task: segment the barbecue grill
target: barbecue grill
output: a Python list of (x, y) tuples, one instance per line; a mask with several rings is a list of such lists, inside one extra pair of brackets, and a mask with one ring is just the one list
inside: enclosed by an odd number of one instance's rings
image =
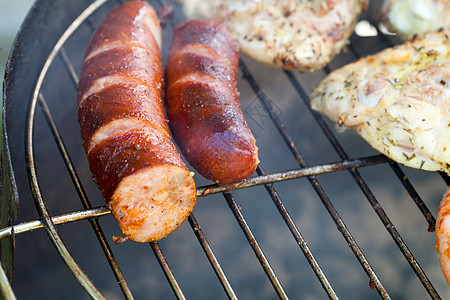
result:
[[(133, 299), (288, 299), (437, 299), (450, 297), (450, 290), (443, 279), (434, 247), (434, 217), (443, 194), (450, 182), (446, 174), (405, 168), (378, 153), (353, 132), (345, 131), (309, 108), (308, 95), (327, 73), (360, 57), (400, 43), (395, 36), (386, 33), (374, 19), (375, 3), (361, 19), (373, 25), (375, 36), (352, 35), (350, 45), (325, 68), (313, 73), (288, 72), (260, 64), (242, 55), (240, 62), (239, 86), (242, 111), (257, 140), (261, 163), (253, 177), (241, 183), (225, 187), (218, 186), (196, 174), (198, 201), (192, 215), (176, 230), (161, 241), (147, 244), (128, 242), (118, 245), (112, 244), (112, 236), (122, 234), (92, 180), (82, 146), (76, 115), (76, 86), (85, 48), (93, 32), (105, 15), (124, 1), (105, 0), (89, 1), (38, 0), (31, 9), (18, 34), (6, 68), (3, 97), (1, 171), (2, 212), (0, 288), (5, 299), (36, 299)], [(172, 35), (173, 26), (184, 19), (178, 3), (169, 1), (150, 1), (157, 11), (164, 4), (174, 5), (175, 12), (163, 30), (163, 59), (165, 63)]]

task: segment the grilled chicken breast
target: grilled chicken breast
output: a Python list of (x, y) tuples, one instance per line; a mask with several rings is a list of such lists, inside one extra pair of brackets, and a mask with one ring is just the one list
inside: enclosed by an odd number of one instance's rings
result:
[(236, 40), (240, 43), (242, 52), (259, 61), (282, 68), (304, 71), (312, 71), (326, 65), (347, 43), (349, 37), (352, 33), (357, 19), (367, 0), (313, 0), (309, 1), (299, 0), (178, 0), (182, 3), (185, 15), (189, 18), (210, 19), (224, 24)]
[(436, 31), (442, 28), (450, 28), (450, 1), (446, 0), (384, 0), (382, 7), (382, 21), (387, 25), (388, 29), (396, 33), (402, 38), (406, 40), (410, 39), (416, 34), (422, 34), (429, 31)]
[(392, 159), (407, 166), (428, 170), (450, 171), (450, 43), (447, 34), (442, 31), (427, 33), (421, 37), (417, 36), (413, 39), (401, 45), (386, 49), (374, 55), (366, 57), (332, 72), (321, 82), (311, 95), (311, 107), (324, 114), (341, 125), (355, 130), (376, 149)]

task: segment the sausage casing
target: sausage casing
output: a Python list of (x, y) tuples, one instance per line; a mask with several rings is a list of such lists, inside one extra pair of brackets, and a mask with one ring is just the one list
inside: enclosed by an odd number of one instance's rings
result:
[(178, 25), (175, 29), (173, 38), (165, 71), (166, 88), (165, 101), (167, 114), (172, 134), (187, 161), (203, 176), (220, 184), (235, 183), (247, 178), (253, 174), (259, 162), (258, 157), (258, 149), (254, 138), (243, 116), (239, 102), (239, 93), (237, 89), (239, 46), (232, 38), (224, 26), (211, 21), (189, 20)]
[(131, 1), (117, 8), (107, 15), (93, 35), (87, 47), (78, 86), (78, 116), (81, 132), (82, 141), (94, 179), (101, 191), (106, 204), (119, 224), (124, 236), (116, 241), (128, 239), (139, 242), (147, 242), (161, 239), (178, 227), (190, 214), (196, 202), (196, 192), (194, 180), (171, 140), (162, 102), (163, 82), (163, 72), (161, 58), (161, 30), (157, 15), (152, 6), (142, 1)]

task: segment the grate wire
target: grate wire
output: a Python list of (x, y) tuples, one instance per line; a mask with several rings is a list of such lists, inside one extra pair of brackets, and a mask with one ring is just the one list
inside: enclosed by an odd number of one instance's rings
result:
[[(384, 300), (385, 299), (389, 299), (390, 297), (373, 269), (348, 229), (343, 220), (334, 206), (321, 186), (316, 176), (309, 176), (308, 179), (318, 195), (341, 233), (363, 268), (370, 278), (370, 280)], [(274, 112), (273, 107), (268, 97), (265, 96), (258, 84), (243, 62), (241, 64), (241, 69), (244, 73), (244, 77), (249, 83), (264, 105), (266, 106), (270, 116), (276, 125), (280, 133), (296, 159), (298, 164), (302, 167), (307, 167), (308, 165), (306, 161), (302, 156), (299, 149), (296, 147), (295, 142), (289, 135), (284, 125)], [(300, 83), (295, 80), (295, 84), (301, 88)]]

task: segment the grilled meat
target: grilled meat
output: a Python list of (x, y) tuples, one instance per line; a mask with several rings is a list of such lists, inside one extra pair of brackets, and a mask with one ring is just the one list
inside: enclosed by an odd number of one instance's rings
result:
[(320, 83), (311, 96), (311, 104), (312, 108), (326, 115), (332, 120), (359, 133), (364, 139), (376, 149), (394, 160), (407, 166), (428, 170), (450, 171), (450, 43), (447, 35), (442, 32), (431, 32), (400, 45), (383, 50), (377, 54), (362, 58), (331, 73)]
[(124, 234), (114, 241), (122, 242), (128, 239), (138, 242), (147, 242), (159, 240), (173, 231), (189, 216), (196, 202), (196, 189), (192, 174), (185, 165), (171, 140), (162, 102), (163, 86), (163, 73), (160, 48), (161, 42), (161, 30), (158, 18), (152, 6), (145, 1), (131, 1), (115, 9), (107, 15), (93, 35), (87, 47), (78, 86), (78, 114), (83, 144), (94, 179), (101, 191), (106, 203)]
[(236, 40), (240, 43), (242, 52), (259, 61), (278, 67), (303, 71), (312, 71), (326, 65), (347, 43), (349, 37), (353, 31), (355, 23), (367, 0), (314, 0), (310, 1), (278, 0), (251, 1), (235, 0), (179, 0), (183, 5), (184, 12), (188, 18), (210, 19), (224, 24)]

